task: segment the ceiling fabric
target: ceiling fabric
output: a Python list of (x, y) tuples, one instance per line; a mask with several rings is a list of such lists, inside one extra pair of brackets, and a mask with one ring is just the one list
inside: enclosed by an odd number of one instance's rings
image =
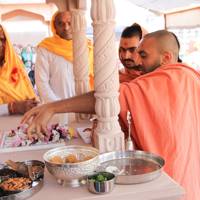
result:
[(181, 12), (169, 14), (166, 15), (166, 26), (168, 29), (175, 28), (189, 28), (200, 27), (200, 8), (196, 8), (198, 9), (187, 10), (183, 12)]
[(200, 1), (198, 0), (176, 0), (168, 2), (170, 1), (168, 0), (128, 0), (132, 3), (136, 5), (147, 9), (153, 12), (158, 12), (156, 13), (165, 14), (171, 12), (183, 10), (190, 8), (192, 8), (200, 6)]
[(175, 1), (163, 0), (130, 0), (128, 1), (138, 6), (146, 9), (158, 15), (165, 15), (165, 24), (167, 29), (172, 28), (185, 28), (200, 27), (200, 0), (179, 0)]

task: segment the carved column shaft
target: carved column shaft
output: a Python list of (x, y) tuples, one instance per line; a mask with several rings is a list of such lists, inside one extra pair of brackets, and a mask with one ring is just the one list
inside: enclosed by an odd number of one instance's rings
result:
[[(86, 36), (86, 26), (85, 11), (78, 9), (73, 9), (72, 11), (71, 9), (72, 15), (72, 21), (71, 19), (73, 38), (73, 66), (75, 81), (75, 90), (77, 95), (79, 95), (85, 93), (89, 91), (89, 72), (88, 47), (87, 43), (88, 43)], [(80, 114), (76, 115), (78, 121), (90, 117), (87, 115), (81, 114), (79, 115)]]
[(124, 135), (122, 132), (118, 122), (118, 116), (120, 109), (118, 98), (119, 80), (118, 69), (116, 65), (116, 60), (115, 37), (115, 31), (114, 33), (115, 23), (114, 19), (115, 15), (115, 12), (113, 0), (92, 0), (91, 16), (93, 20), (94, 36), (94, 65), (95, 69), (94, 72), (95, 78), (95, 92), (96, 102), (95, 109), (98, 119), (98, 123), (95, 134), (95, 146), (99, 148), (100, 152), (104, 152), (116, 150), (124, 150)]

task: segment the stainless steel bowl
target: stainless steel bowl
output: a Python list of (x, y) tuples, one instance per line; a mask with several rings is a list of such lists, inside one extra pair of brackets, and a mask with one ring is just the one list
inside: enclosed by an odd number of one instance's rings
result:
[[(94, 172), (97, 168), (99, 164), (99, 156), (98, 158), (99, 153), (98, 149), (92, 147), (84, 146), (73, 145), (69, 146), (64, 146), (57, 148), (52, 149), (46, 152), (43, 157), (47, 169), (48, 169), (49, 173), (53, 175), (57, 180), (59, 184), (63, 185), (67, 185), (72, 187), (76, 187), (80, 186), (82, 180), (84, 180), (86, 176), (94, 173)], [(71, 154), (75, 155), (78, 157), (85, 155), (86, 156), (91, 156), (92, 158), (88, 160), (76, 163), (69, 163), (59, 164), (50, 162), (50, 159), (55, 156), (65, 157)]]
[(108, 173), (111, 178), (109, 180), (103, 181), (99, 182), (101, 181), (95, 181), (92, 177), (96, 176), (97, 174), (102, 173), (102, 172), (100, 172), (95, 174), (94, 174), (90, 176), (87, 178), (87, 182), (88, 190), (93, 193), (98, 194), (102, 194), (111, 192), (113, 190), (115, 182), (115, 175), (112, 173), (107, 172), (103, 172), (103, 173)]

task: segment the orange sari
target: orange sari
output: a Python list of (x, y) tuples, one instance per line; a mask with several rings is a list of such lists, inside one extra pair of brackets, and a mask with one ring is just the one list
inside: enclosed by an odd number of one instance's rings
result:
[[(58, 34), (57, 36), (56, 31), (54, 26), (55, 16), (56, 16), (58, 12), (56, 12), (53, 16), (51, 22), (51, 28), (53, 35), (52, 37), (45, 38), (44, 40), (40, 42), (38, 46), (46, 49), (51, 52), (55, 53), (57, 55), (64, 57), (67, 61), (72, 62), (73, 62), (73, 47), (72, 40), (68, 40), (62, 39)], [(94, 87), (94, 80), (93, 61), (93, 46), (91, 41), (89, 40), (88, 40), (89, 58), (89, 76), (90, 88), (93, 89)]]
[(29, 79), (26, 73), (22, 62), (16, 54), (13, 48), (9, 38), (8, 35), (4, 29), (5, 38), (6, 36), (5, 57), (5, 62), (1, 68), (0, 66), (0, 104), (4, 104), (16, 101), (24, 100), (34, 98), (36, 97), (33, 88)]
[(120, 100), (121, 108), (120, 117), (123, 129), (127, 131), (127, 125), (126, 114), (128, 109), (131, 113), (132, 117), (132, 136), (138, 148), (147, 151), (158, 154), (164, 158), (166, 162), (164, 170), (181, 185), (185, 188), (186, 194), (183, 200), (198, 200), (200, 191), (200, 118), (200, 76), (198, 72), (180, 63), (178, 64), (163, 66), (155, 70), (155, 71), (142, 76), (128, 83), (121, 84), (120, 91)]

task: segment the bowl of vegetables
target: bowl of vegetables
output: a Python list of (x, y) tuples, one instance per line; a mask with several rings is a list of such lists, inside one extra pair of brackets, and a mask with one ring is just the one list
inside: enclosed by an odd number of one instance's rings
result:
[(92, 175), (88, 176), (87, 180), (88, 190), (93, 193), (98, 194), (102, 194), (111, 192), (113, 190), (115, 181), (115, 176), (114, 174), (109, 172), (106, 172), (102, 171), (104, 172), (99, 172)]

